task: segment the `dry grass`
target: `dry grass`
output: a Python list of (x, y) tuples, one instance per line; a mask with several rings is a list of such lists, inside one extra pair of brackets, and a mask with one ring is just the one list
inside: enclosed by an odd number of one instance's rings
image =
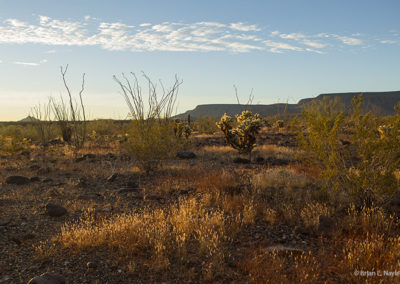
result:
[(170, 206), (169, 208), (152, 210), (146, 209), (141, 212), (117, 215), (108, 219), (96, 220), (90, 210), (77, 222), (64, 225), (59, 236), (53, 240), (76, 253), (81, 251), (95, 249), (101, 247), (107, 247), (112, 250), (117, 249), (120, 253), (128, 258), (140, 252), (147, 251), (151, 256), (151, 269), (158, 271), (168, 268), (171, 263), (178, 261), (182, 263), (186, 262), (194, 247), (196, 247), (196, 256), (204, 261), (203, 268), (207, 276), (223, 269), (225, 254), (225, 244), (228, 240), (226, 229), (226, 218), (221, 210), (208, 210), (200, 200), (192, 199), (180, 199), (178, 204)]

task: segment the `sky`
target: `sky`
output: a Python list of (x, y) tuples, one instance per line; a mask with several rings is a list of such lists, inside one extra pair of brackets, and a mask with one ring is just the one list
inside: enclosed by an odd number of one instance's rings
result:
[(57, 98), (66, 96), (59, 67), (69, 65), (66, 79), (75, 97), (81, 88), (82, 73), (85, 73), (85, 88), (83, 98), (90, 119), (103, 118), (124, 119), (129, 110), (112, 75), (121, 76), (134, 71), (145, 88), (145, 82), (141, 76), (142, 71), (155, 82), (161, 81), (166, 88), (172, 85), (176, 75), (183, 81), (178, 94), (178, 113), (195, 108), (198, 104), (236, 103), (234, 84), (242, 102), (246, 102), (249, 94), (253, 92), (255, 104), (294, 103), (303, 98), (314, 97), (321, 93), (400, 90), (400, 0), (224, 0), (133, 0), (129, 1), (83, 0), (0, 0), (0, 121), (18, 120), (28, 115), (33, 107), (47, 102), (50, 97)]

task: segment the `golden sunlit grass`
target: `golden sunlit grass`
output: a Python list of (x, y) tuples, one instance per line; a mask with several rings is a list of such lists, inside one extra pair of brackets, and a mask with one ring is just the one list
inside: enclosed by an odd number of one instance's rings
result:
[(180, 199), (178, 204), (162, 209), (146, 209), (140, 212), (117, 215), (107, 219), (96, 220), (89, 210), (82, 219), (75, 223), (69, 223), (64, 225), (59, 236), (53, 240), (76, 253), (85, 250), (90, 250), (105, 246), (111, 249), (117, 249), (121, 255), (129, 257), (140, 251), (148, 251), (151, 256), (152, 269), (158, 270), (167, 268), (171, 262), (179, 261), (185, 263), (189, 254), (193, 253), (193, 246), (196, 246), (196, 256), (208, 264), (202, 268), (208, 273), (220, 270), (224, 262), (225, 252), (225, 245), (228, 240), (227, 227), (227, 222), (222, 210), (208, 210), (200, 200), (192, 199)]

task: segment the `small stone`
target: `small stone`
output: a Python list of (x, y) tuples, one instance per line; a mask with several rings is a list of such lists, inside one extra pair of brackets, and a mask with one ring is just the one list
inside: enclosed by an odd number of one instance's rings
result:
[(30, 178), (31, 182), (40, 182), (40, 177), (36, 176)]
[(324, 215), (320, 215), (322, 216), (319, 216), (319, 220), (318, 233), (328, 235), (332, 233), (335, 228), (335, 224), (332, 218)]
[(88, 271), (92, 271), (91, 272), (95, 270), (97, 268), (97, 264), (94, 262), (88, 262), (86, 265), (88, 269)]
[(28, 167), (30, 168), (28, 169), (33, 170), (39, 170), (40, 168), (40, 166), (36, 164), (34, 164)]
[(28, 178), (23, 176), (10, 176), (8, 177), (7, 177), (5, 182), (8, 184), (23, 185), (28, 184), (32, 181)]
[(195, 159), (197, 156), (192, 152), (187, 151), (177, 152), (177, 157), (181, 159)]
[(52, 217), (60, 217), (66, 214), (67, 214), (67, 210), (63, 207), (59, 205), (55, 204), (51, 202), (46, 205), (46, 214)]
[(30, 284), (65, 284), (65, 280), (64, 277), (59, 274), (55, 272), (48, 272), (33, 278), (27, 283)]
[(11, 224), (11, 219), (7, 220), (0, 220), (0, 226), (7, 226), (10, 222)]
[(240, 164), (249, 164), (252, 162), (248, 159), (239, 157), (236, 157), (233, 161), (233, 163)]

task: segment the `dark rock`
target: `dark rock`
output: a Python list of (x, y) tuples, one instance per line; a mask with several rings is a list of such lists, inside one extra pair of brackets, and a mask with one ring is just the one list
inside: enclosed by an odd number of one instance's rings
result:
[(6, 226), (11, 223), (11, 219), (7, 220), (0, 220), (0, 226)]
[(7, 177), (5, 182), (8, 184), (23, 185), (28, 184), (32, 181), (28, 178), (23, 176), (10, 176), (8, 177)]
[(84, 157), (78, 157), (80, 158), (75, 158), (74, 162), (77, 163), (81, 162), (87, 159)]
[(94, 262), (88, 262), (86, 265), (88, 269), (88, 271), (93, 271), (97, 268), (97, 264)]
[(249, 164), (252, 162), (248, 159), (239, 157), (236, 157), (233, 161), (233, 163), (240, 164)]
[(322, 214), (319, 218), (319, 220), (318, 233), (321, 234), (329, 235), (333, 232), (335, 228), (335, 224), (333, 219), (330, 217), (323, 215)]
[(36, 176), (30, 178), (31, 182), (40, 182), (40, 177)]
[(51, 202), (50, 202), (46, 205), (45, 210), (46, 208), (46, 214), (52, 217), (60, 217), (66, 214), (67, 214), (67, 210), (63, 207), (57, 204), (55, 204)]
[(35, 238), (35, 234), (31, 233), (28, 233), (24, 235), (19, 235), (11, 238), (11, 240), (15, 242), (15, 243), (19, 245), (23, 243), (28, 240)]
[(270, 157), (266, 159), (266, 164), (269, 166), (284, 166), (289, 165), (290, 161), (286, 159), (274, 158), (275, 157)]
[(161, 195), (153, 193), (148, 193), (150, 194), (146, 194), (145, 197), (146, 200), (162, 200), (164, 199)]
[(196, 155), (192, 152), (187, 151), (177, 152), (177, 157), (180, 159), (195, 159), (196, 157)]
[(20, 153), (21, 156), (25, 156), (25, 157), (29, 158), (31, 153), (29, 150), (22, 150)]
[(139, 190), (139, 188), (137, 187), (132, 187), (126, 186), (128, 187), (122, 187), (121, 190), (120, 188), (118, 192), (121, 193), (126, 193), (133, 192), (137, 193)]
[(182, 190), (178, 193), (181, 195), (186, 195), (193, 191), (197, 190), (196, 189), (191, 187), (186, 188), (188, 189)]
[(45, 178), (42, 182), (44, 183), (48, 183), (53, 182), (53, 179), (49, 178)]
[(30, 168), (28, 169), (33, 170), (38, 170), (42, 167), (38, 166), (40, 165), (34, 164), (28, 167)]
[(259, 156), (259, 157), (256, 158), (255, 161), (257, 164), (262, 164), (266, 161), (265, 160), (264, 158)]
[(112, 182), (116, 180), (116, 178), (120, 175), (117, 173), (115, 173), (111, 175), (107, 178), (107, 182)]
[(49, 145), (63, 145), (65, 144), (64, 141), (63, 141), (60, 139), (54, 139), (48, 142)]
[(33, 278), (27, 283), (30, 284), (64, 284), (66, 283), (64, 277), (59, 274), (55, 272), (48, 272)]
[(78, 197), (78, 199), (84, 200), (88, 200), (97, 199), (102, 197), (102, 195), (97, 193), (86, 193), (88, 194), (83, 194)]

